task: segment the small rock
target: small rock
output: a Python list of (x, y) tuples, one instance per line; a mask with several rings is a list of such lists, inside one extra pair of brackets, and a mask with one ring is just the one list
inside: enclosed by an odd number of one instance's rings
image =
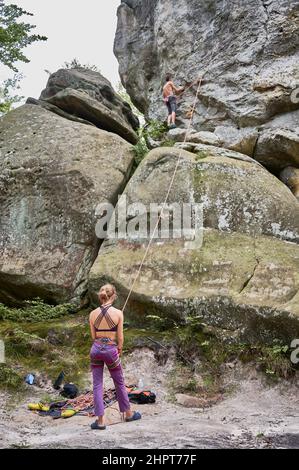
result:
[(175, 397), (178, 403), (179, 404), (185, 407), (190, 408), (201, 408), (207, 405), (207, 400), (193, 396), (188, 395), (184, 394), (176, 394)]
[(208, 145), (212, 145), (216, 146), (220, 145), (221, 141), (218, 137), (218, 136), (211, 132), (204, 131), (200, 131), (190, 135), (188, 135), (188, 142), (192, 143), (196, 143)]

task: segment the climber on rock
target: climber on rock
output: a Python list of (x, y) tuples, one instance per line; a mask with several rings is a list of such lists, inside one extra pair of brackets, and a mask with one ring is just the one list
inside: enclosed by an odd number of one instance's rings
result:
[(176, 119), (177, 105), (176, 94), (180, 94), (184, 91), (184, 87), (177, 88), (173, 83), (171, 75), (167, 73), (166, 78), (166, 82), (163, 88), (163, 100), (166, 105), (168, 110), (168, 114), (167, 123), (169, 128), (172, 129), (177, 128), (175, 123)]

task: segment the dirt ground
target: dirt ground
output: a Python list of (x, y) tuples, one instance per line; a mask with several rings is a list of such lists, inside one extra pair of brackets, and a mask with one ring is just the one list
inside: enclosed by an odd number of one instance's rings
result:
[[(157, 404), (132, 406), (142, 412), (142, 420), (131, 423), (121, 423), (116, 404), (107, 410), (106, 416), (108, 425), (105, 431), (91, 431), (90, 424), (95, 419), (83, 416), (54, 420), (50, 417), (42, 417), (26, 408), (28, 403), (39, 401), (46, 391), (34, 386), (27, 386), (27, 396), (17, 400), (7, 393), (0, 393), (1, 406), (0, 413), (0, 448), (50, 448), (147, 449), (238, 448), (299, 448), (299, 403), (298, 384), (282, 382), (273, 386), (268, 385), (254, 370), (238, 367), (228, 368), (225, 380), (229, 393), (224, 393), (223, 399), (210, 408), (186, 408), (175, 403), (169, 392), (169, 373), (174, 367), (171, 357), (164, 366), (158, 365), (151, 350), (144, 350), (136, 354), (132, 353), (124, 359), (126, 383), (135, 383), (141, 376), (145, 385), (157, 393)], [(88, 376), (86, 386), (91, 388), (90, 376)], [(106, 379), (105, 386), (110, 387), (110, 379)]]

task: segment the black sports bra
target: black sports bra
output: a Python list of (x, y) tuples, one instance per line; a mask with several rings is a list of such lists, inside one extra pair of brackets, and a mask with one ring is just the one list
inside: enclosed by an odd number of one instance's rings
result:
[[(111, 304), (109, 305), (104, 306), (106, 307), (100, 307), (101, 311), (96, 319), (94, 323), (94, 327), (96, 332), (116, 332), (117, 330), (117, 326), (111, 318), (108, 312), (109, 308), (113, 305)], [(108, 329), (99, 329), (99, 327), (104, 317), (107, 323), (110, 328)]]

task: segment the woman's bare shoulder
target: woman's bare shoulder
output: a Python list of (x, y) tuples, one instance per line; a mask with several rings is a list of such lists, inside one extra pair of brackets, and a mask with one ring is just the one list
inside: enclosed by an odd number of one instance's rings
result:
[(93, 320), (98, 314), (99, 308), (98, 308), (94, 309), (94, 310), (90, 312), (89, 319), (89, 320)]
[(119, 316), (119, 318), (122, 318), (123, 316), (123, 312), (120, 310), (114, 307), (112, 307), (113, 311), (113, 313)]

